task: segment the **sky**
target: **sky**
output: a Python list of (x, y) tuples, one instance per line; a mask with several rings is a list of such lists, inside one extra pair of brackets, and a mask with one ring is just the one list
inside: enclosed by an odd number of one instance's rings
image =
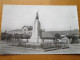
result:
[(70, 30), (70, 26), (72, 30), (77, 29), (79, 29), (78, 21), (78, 17), (77, 6), (75, 5), (3, 5), (3, 9), (2, 20), (1, 31), (6, 31), (4, 30), (8, 31), (17, 29), (21, 29), (22, 27), (26, 25), (27, 26), (33, 26), (33, 24), (35, 20), (37, 11), (38, 11), (39, 15), (39, 20), (41, 24), (41, 28), (46, 30), (47, 31), (57, 31)]

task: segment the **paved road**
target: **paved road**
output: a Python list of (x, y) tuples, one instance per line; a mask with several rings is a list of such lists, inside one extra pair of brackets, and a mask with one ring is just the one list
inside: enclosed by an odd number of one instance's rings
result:
[(5, 42), (0, 41), (0, 54), (80, 54), (80, 44), (72, 44), (68, 45), (71, 47), (66, 49), (61, 49), (49, 51), (45, 51), (41, 49), (37, 49), (27, 48), (22, 47), (12, 46), (7, 45), (7, 43)]

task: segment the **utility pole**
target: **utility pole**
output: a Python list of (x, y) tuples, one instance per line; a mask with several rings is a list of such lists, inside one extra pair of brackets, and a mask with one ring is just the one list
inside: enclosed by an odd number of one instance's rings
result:
[(70, 36), (71, 34), (71, 25), (70, 27)]

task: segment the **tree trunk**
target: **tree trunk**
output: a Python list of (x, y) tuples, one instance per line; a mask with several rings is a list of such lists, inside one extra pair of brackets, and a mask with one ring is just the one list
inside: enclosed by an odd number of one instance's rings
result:
[(55, 45), (57, 49), (57, 39), (55, 39)]
[(27, 38), (27, 42), (28, 44), (28, 40)]

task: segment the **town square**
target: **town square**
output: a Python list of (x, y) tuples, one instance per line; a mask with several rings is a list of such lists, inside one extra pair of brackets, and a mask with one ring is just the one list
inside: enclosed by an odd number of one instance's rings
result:
[[(77, 7), (75, 6), (37, 6), (33, 5), (35, 6), (28, 5), (30, 6), (22, 5), (4, 5), (3, 12), (1, 33), (0, 50), (0, 54), (80, 54), (80, 43), (79, 28), (78, 24)], [(73, 19), (74, 21), (72, 24)]]

